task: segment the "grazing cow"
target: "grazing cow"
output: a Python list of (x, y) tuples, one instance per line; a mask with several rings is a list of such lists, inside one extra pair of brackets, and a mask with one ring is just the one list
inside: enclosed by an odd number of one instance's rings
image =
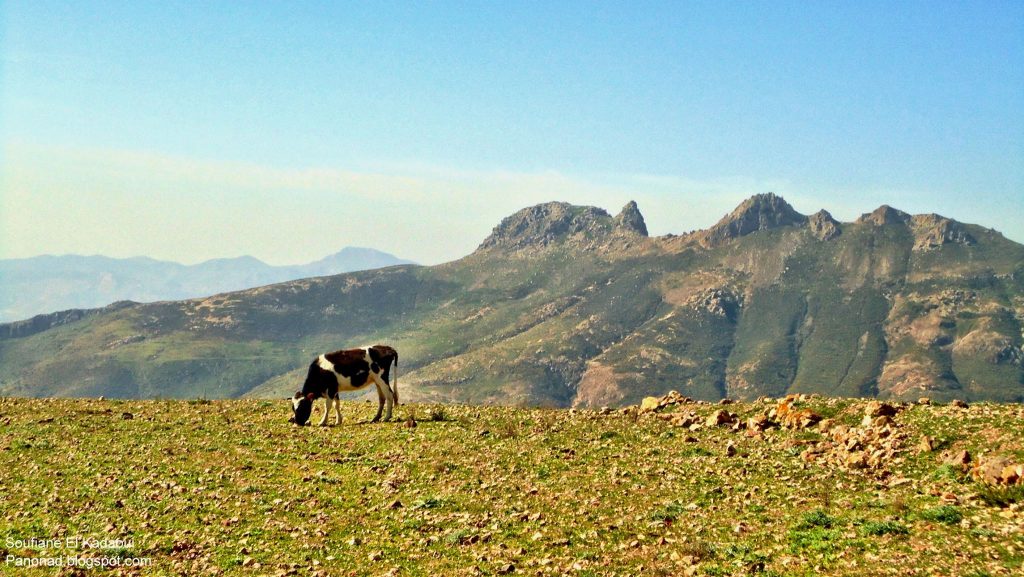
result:
[[(320, 355), (311, 363), (303, 388), (295, 394), (292, 400), (293, 417), (289, 420), (299, 426), (306, 425), (310, 418), (314, 401), (319, 398), (325, 398), (325, 412), (318, 425), (325, 426), (333, 403), (336, 412), (335, 424), (341, 423), (339, 392), (360, 390), (372, 384), (376, 385), (379, 403), (378, 410), (372, 422), (379, 421), (386, 401), (386, 421), (391, 419), (393, 406), (398, 403), (397, 374), (398, 353), (391, 347), (380, 344), (371, 347), (337, 351)], [(390, 377), (392, 362), (395, 367), (395, 376), (392, 388)]]

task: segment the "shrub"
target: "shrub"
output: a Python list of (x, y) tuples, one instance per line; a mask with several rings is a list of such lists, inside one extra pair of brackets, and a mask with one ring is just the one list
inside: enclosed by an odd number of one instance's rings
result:
[(821, 509), (817, 509), (803, 515), (800, 523), (798, 524), (797, 529), (806, 529), (814, 527), (831, 528), (836, 524), (836, 520)]
[(872, 521), (864, 524), (862, 530), (864, 534), (872, 536), (883, 536), (888, 534), (899, 535), (905, 535), (909, 534), (909, 529), (903, 524), (893, 521), (888, 521), (876, 522)]
[(921, 518), (928, 521), (939, 522), (950, 525), (957, 524), (962, 520), (963, 516), (961, 512), (957, 507), (950, 505), (941, 506), (925, 510), (920, 514)]

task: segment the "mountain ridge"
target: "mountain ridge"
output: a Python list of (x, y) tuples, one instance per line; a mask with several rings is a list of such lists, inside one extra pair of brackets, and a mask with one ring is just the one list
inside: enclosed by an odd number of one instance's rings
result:
[[(681, 236), (650, 237), (642, 234), (643, 216), (632, 202), (614, 217), (601, 208), (552, 203), (525, 208), (502, 220), (476, 251), (456, 261), (428, 267), (410, 265), (288, 282), (205, 298), (132, 306), (90, 315), (20, 338), (0, 338), (0, 394), (143, 396), (288, 396), (301, 379), (301, 370), (319, 351), (386, 341), (401, 350), (403, 398), (522, 405), (592, 406), (629, 404), (672, 389), (705, 400), (810, 392), (844, 396), (1024, 401), (1021, 328), (1024, 317), (1024, 247), (989, 229), (934, 215), (907, 215), (884, 205), (856, 222), (837, 222), (826, 210), (805, 217), (776, 195), (759, 195), (745, 201), (711, 228)], [(32, 352), (50, 348), (71, 354), (66, 361)], [(57, 386), (67, 378), (76, 384), (69, 390)]]
[(412, 262), (374, 249), (358, 247), (346, 247), (338, 252), (308, 264), (275, 266), (248, 255), (213, 259), (190, 265), (144, 257), (116, 258), (99, 255), (43, 255), (29, 258), (0, 260), (0, 321), (26, 320), (36, 315), (68, 310), (96, 308), (121, 300), (146, 301), (174, 300), (236, 290), (313, 276), (322, 276)]

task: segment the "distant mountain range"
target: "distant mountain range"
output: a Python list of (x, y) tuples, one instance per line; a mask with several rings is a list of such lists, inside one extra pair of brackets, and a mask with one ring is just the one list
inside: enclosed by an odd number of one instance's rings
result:
[(322, 351), (379, 342), (398, 348), (402, 399), (522, 405), (597, 407), (628, 404), (675, 389), (690, 397), (709, 400), (805, 393), (907, 399), (1024, 401), (1024, 247), (993, 230), (933, 214), (911, 215), (885, 205), (851, 222), (839, 222), (824, 210), (804, 216), (774, 193), (749, 198), (712, 227), (680, 236), (649, 237), (643, 216), (632, 201), (614, 216), (602, 209), (554, 202), (526, 208), (504, 219), (472, 254), (453, 262), (427, 267), (408, 265), (293, 281), (192, 300), (116, 306), (37, 317), (29, 321), (0, 325), (0, 395), (150, 397), (288, 396), (300, 387), (308, 362)]
[(143, 257), (118, 259), (101, 256), (42, 256), (22, 259), (0, 260), (0, 321), (22, 320), (40, 314), (71, 309), (83, 309), (100, 307), (122, 300), (142, 302), (177, 300), (254, 287), (307, 277), (322, 276), (410, 263), (387, 253), (368, 248), (347, 247), (335, 254), (309, 264), (292, 266), (271, 266), (251, 256), (211, 260), (195, 265), (185, 265)]

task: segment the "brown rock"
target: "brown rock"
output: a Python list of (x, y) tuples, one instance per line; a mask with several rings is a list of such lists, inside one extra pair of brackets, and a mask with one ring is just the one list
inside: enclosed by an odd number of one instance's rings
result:
[(964, 409), (968, 409), (969, 405), (964, 401), (959, 399), (955, 399), (949, 403), (950, 406)]
[(865, 409), (865, 414), (871, 417), (889, 416), (889, 417), (897, 415), (897, 409), (893, 405), (875, 400), (868, 403)]
[(1000, 475), (1000, 479), (1003, 484), (1008, 485), (1020, 484), (1024, 483), (1024, 465), (1016, 464), (1011, 464), (1004, 468)]
[(917, 403), (920, 405), (931, 405), (931, 399), (927, 397), (922, 397), (918, 399)]
[(673, 426), (678, 427), (685, 428), (689, 427), (696, 422), (696, 418), (692, 415), (679, 414), (675, 414), (670, 422)]
[(1024, 473), (1024, 465), (1019, 465), (1002, 456), (995, 456), (981, 460), (977, 463), (972, 471), (972, 475), (978, 480), (991, 485), (1010, 485), (1017, 484), (1021, 477), (1021, 473)]
[(767, 416), (762, 414), (751, 417), (747, 420), (747, 428), (756, 431), (764, 431), (774, 424)]
[(882, 415), (874, 418), (872, 422), (872, 426), (876, 428), (882, 428), (893, 424), (893, 420), (888, 416)]
[(640, 404), (639, 413), (647, 413), (656, 411), (660, 405), (660, 399), (656, 397), (645, 397)]
[(934, 441), (928, 436), (924, 434), (918, 444), (918, 448), (920, 453), (932, 452), (934, 449)]
[(867, 468), (868, 464), (867, 455), (862, 451), (855, 451), (847, 455), (845, 459), (845, 464), (848, 468), (855, 469), (862, 469)]
[(722, 409), (720, 409), (712, 413), (706, 420), (705, 424), (708, 426), (717, 426), (731, 424), (736, 421), (736, 415)]
[(950, 465), (965, 471), (972, 460), (970, 453), (964, 449), (960, 451), (948, 451), (943, 453), (942, 460), (943, 464)]
[(725, 452), (727, 456), (731, 457), (736, 455), (737, 450), (734, 444), (731, 441), (727, 443)]

